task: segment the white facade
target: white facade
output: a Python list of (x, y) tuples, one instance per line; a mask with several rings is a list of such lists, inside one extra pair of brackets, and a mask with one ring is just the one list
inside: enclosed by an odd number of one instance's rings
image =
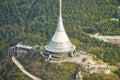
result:
[(53, 37), (52, 38), (49, 44), (45, 46), (45, 49), (48, 51), (58, 53), (71, 52), (75, 50), (76, 48), (70, 41), (65, 31), (63, 24), (62, 15), (61, 10), (61, 6), (62, 8), (61, 3), (63, 1), (60, 0), (60, 9), (58, 23), (56, 30)]

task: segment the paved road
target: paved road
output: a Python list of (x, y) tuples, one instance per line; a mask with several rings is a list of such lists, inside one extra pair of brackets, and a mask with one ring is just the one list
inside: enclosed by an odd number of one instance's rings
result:
[(90, 36), (98, 39), (102, 41), (103, 39), (104, 42), (108, 42), (110, 40), (119, 40), (120, 42), (120, 36), (102, 36), (94, 35), (90, 35)]
[(12, 57), (12, 60), (21, 71), (34, 80), (42, 80), (34, 76), (25, 70), (23, 66), (19, 63), (15, 57)]

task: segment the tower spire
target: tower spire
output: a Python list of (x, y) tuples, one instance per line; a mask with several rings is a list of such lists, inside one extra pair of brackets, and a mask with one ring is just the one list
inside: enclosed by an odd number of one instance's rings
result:
[(58, 23), (56, 31), (66, 31), (64, 29), (62, 17), (62, 0), (60, 0), (59, 9), (59, 16)]
[(56, 53), (72, 52), (77, 48), (70, 42), (70, 41), (65, 31), (62, 18), (62, 0), (58, 0), (60, 1), (59, 8), (59, 13), (58, 24), (55, 32), (49, 44), (45, 46), (46, 51)]
[(59, 16), (59, 20), (62, 20), (62, 7), (61, 3), (62, 5), (62, 0), (60, 0), (60, 5)]

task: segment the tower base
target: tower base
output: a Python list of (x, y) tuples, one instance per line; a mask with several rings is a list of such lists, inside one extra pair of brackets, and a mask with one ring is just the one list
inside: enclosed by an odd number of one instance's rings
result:
[(74, 57), (75, 53), (76, 55), (76, 50), (72, 51), (74, 52), (69, 52), (59, 53), (51, 52), (46, 50), (45, 49), (44, 54), (49, 60), (53, 60), (58, 61), (59, 60), (63, 60), (67, 58)]

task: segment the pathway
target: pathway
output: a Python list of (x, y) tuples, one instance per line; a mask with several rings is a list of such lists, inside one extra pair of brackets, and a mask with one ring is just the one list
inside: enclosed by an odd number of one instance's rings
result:
[(15, 57), (13, 55), (12, 60), (21, 71), (34, 80), (42, 80), (34, 76), (25, 70), (23, 66), (19, 63)]

